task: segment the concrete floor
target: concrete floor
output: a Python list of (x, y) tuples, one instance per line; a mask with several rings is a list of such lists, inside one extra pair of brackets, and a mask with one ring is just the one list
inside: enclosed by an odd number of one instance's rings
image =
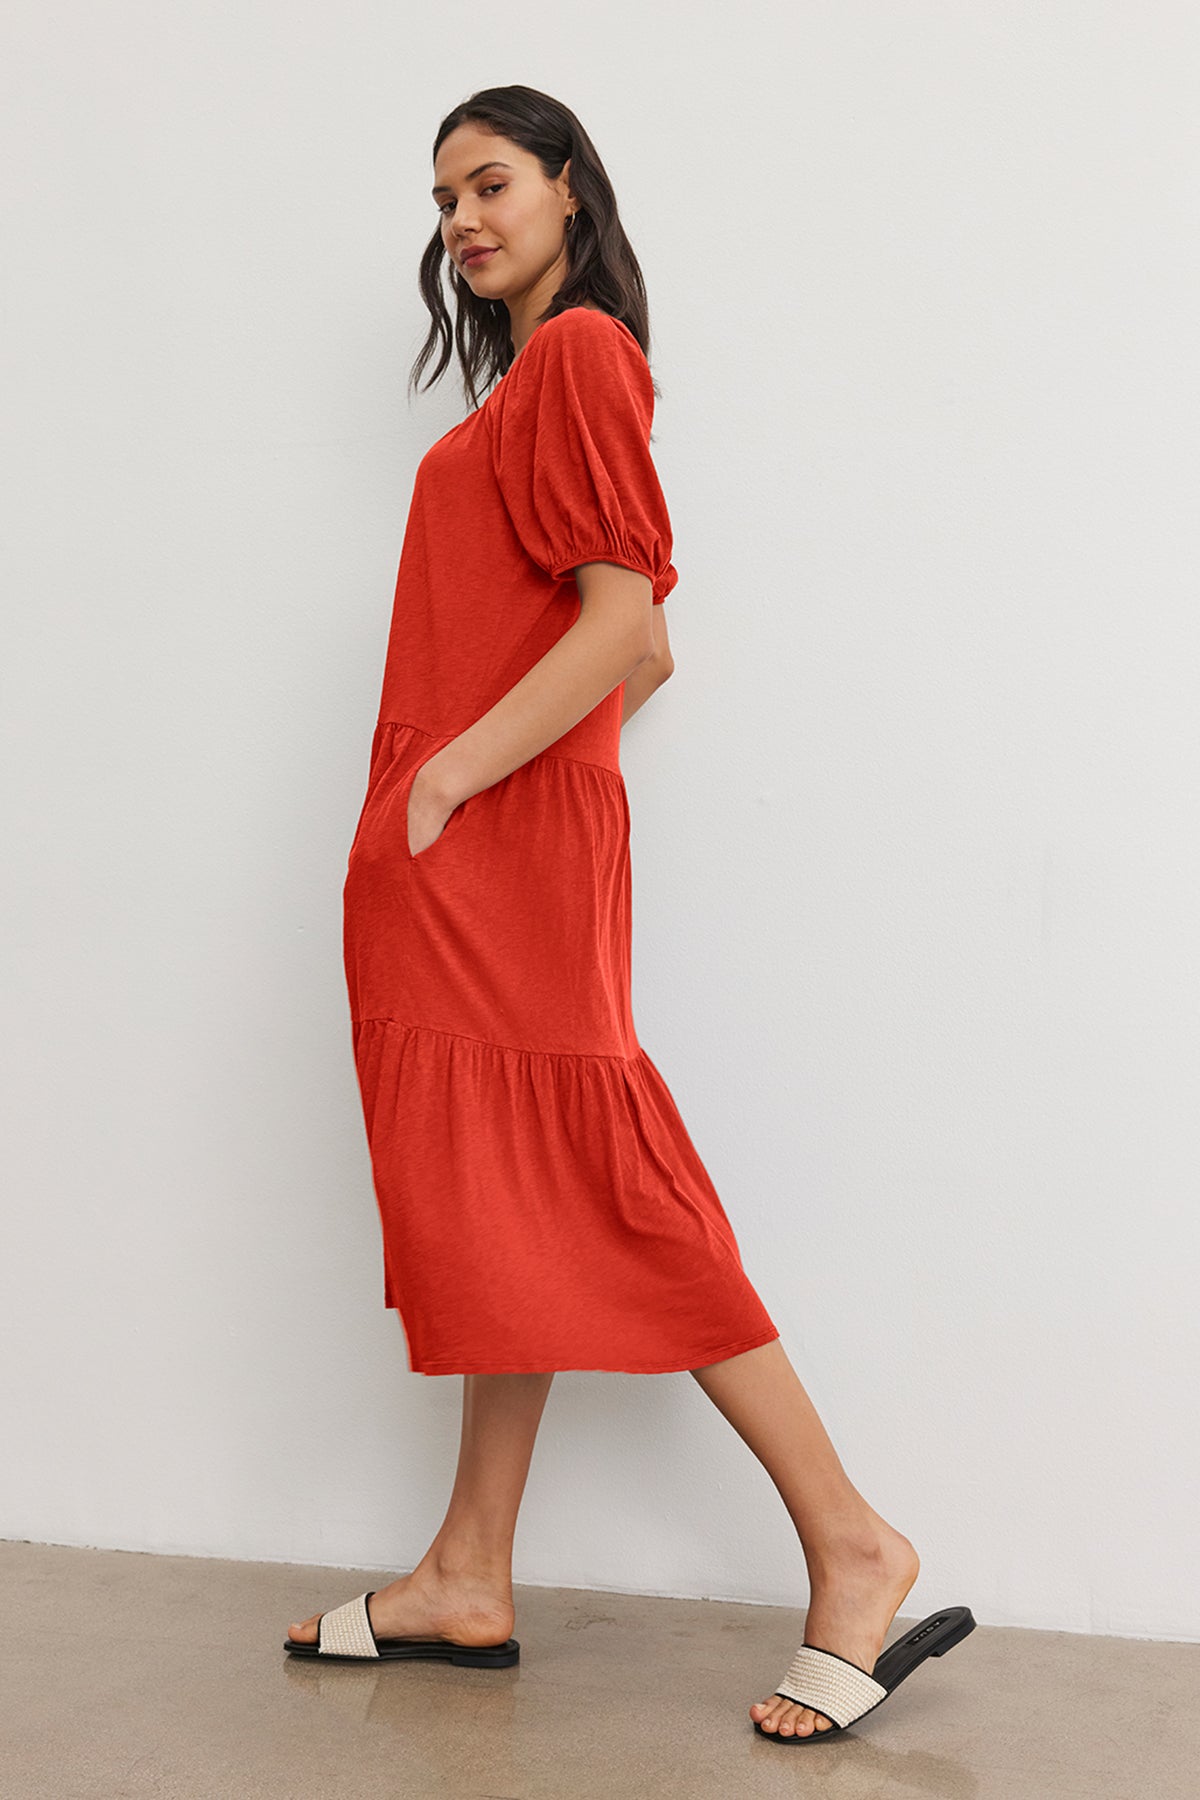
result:
[[(259, 1564), (0, 1542), (4, 1603), (0, 1689), (0, 1793), (8, 1800), (375, 1800), (742, 1800), (806, 1794), (828, 1800), (929, 1796), (947, 1800), (1193, 1800), (1200, 1794), (1200, 1646), (983, 1626), (939, 1660), (929, 1659), (860, 1726), (828, 1744), (782, 1746), (755, 1733), (746, 1708), (775, 1686), (803, 1635), (803, 1610), (518, 1586), (516, 1597), (521, 1663), (507, 1670), (462, 1670), (443, 1663), (324, 1664), (290, 1658), (282, 1647), (289, 1620), (327, 1609), (402, 1572)], [(892, 1625), (889, 1641), (918, 1619), (906, 1613)], [(953, 1592), (943, 1601), (972, 1604), (975, 1596)]]

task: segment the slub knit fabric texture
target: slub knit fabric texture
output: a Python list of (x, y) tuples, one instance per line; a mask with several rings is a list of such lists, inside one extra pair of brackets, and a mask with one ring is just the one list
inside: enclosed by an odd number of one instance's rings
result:
[(404, 537), (366, 795), (350, 850), (344, 888), (344, 943), (353, 1045), (383, 1239), (385, 1305), (400, 1313), (412, 1371), (433, 1374), (598, 1370), (652, 1373), (703, 1367), (779, 1336), (743, 1268), (733, 1229), (661, 1074), (637, 1039), (631, 1009), (631, 879), (628, 802), (619, 760), (621, 686), (556, 742), (455, 809), (437, 840), (413, 856), (407, 838), (408, 794), (420, 765), (492, 707), (553, 645), (580, 614), (574, 568), (591, 560), (617, 563), (648, 575), (657, 604), (676, 586), (670, 521), (648, 444), (654, 405), (651, 372), (634, 334), (610, 315), (577, 306), (540, 324), (482, 405), (435, 443), (419, 463)]

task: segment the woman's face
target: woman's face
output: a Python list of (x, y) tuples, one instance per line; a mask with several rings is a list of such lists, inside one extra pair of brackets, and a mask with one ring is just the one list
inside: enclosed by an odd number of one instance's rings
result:
[[(443, 242), (449, 256), (476, 296), (510, 302), (533, 292), (550, 276), (553, 291), (566, 271), (565, 231), (567, 214), (574, 209), (569, 186), (569, 161), (556, 181), (548, 182), (536, 157), (503, 137), (470, 123), (458, 127), (445, 138), (435, 159), (433, 201), (440, 211)], [(464, 254), (477, 247), (492, 252), (474, 261), (463, 261)]]

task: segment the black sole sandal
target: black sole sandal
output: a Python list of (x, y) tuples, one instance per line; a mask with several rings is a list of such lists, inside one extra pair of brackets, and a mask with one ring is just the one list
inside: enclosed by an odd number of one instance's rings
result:
[(832, 1721), (831, 1726), (806, 1733), (766, 1731), (759, 1721), (752, 1721), (755, 1730), (764, 1737), (784, 1744), (809, 1744), (834, 1738), (882, 1703), (896, 1687), (929, 1656), (940, 1656), (965, 1638), (977, 1625), (968, 1606), (954, 1606), (932, 1614), (882, 1652), (872, 1673), (833, 1653), (805, 1643), (799, 1648), (775, 1694), (809, 1708)]
[(514, 1637), (498, 1645), (479, 1646), (458, 1644), (449, 1639), (377, 1638), (370, 1618), (367, 1603), (376, 1590), (371, 1590), (319, 1616), (317, 1642), (307, 1643), (285, 1638), (285, 1649), (294, 1656), (321, 1657), (327, 1660), (369, 1661), (385, 1659), (416, 1659), (443, 1660), (462, 1666), (502, 1668), (519, 1663), (519, 1643)]

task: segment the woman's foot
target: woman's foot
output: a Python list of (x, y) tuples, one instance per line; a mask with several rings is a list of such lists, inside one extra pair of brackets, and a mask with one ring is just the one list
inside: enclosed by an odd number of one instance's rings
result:
[[(444, 1638), (460, 1644), (491, 1646), (505, 1642), (512, 1634), (515, 1621), (511, 1579), (509, 1574), (446, 1570), (426, 1560), (414, 1570), (373, 1593), (366, 1606), (376, 1638)], [(288, 1634), (295, 1642), (316, 1643), (319, 1614), (289, 1626)]]
[[(848, 1659), (870, 1674), (879, 1656), (892, 1620), (916, 1580), (921, 1563), (911, 1542), (872, 1512), (866, 1535), (808, 1556), (811, 1596), (805, 1622), (804, 1641)], [(765, 1730), (784, 1736), (811, 1734), (815, 1730), (828, 1730), (833, 1722), (809, 1708), (773, 1695), (751, 1706), (750, 1717)]]

